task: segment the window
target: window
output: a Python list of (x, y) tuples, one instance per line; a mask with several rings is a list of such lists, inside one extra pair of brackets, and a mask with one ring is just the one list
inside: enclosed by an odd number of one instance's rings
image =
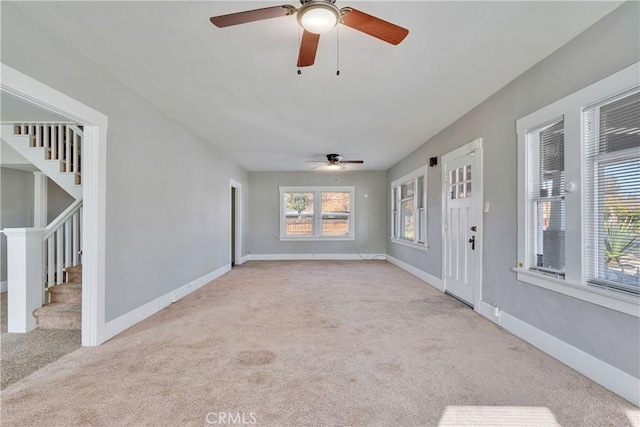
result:
[(280, 240), (354, 240), (353, 210), (354, 196), (354, 187), (280, 187)]
[(515, 269), (519, 280), (635, 316), (640, 318), (640, 80), (640, 62), (554, 103), (517, 121), (518, 145), (518, 257)]
[(565, 199), (564, 137), (564, 121), (562, 117), (535, 129), (527, 132), (528, 166), (528, 204), (527, 209), (530, 220), (528, 224), (529, 241), (528, 254), (529, 268), (560, 277), (564, 277), (565, 265)]
[(588, 249), (585, 262), (587, 283), (593, 285), (636, 294), (640, 293), (640, 93), (636, 90), (605, 101), (585, 110), (583, 114), (583, 133), (585, 141), (586, 174), (587, 224), (585, 235)]
[(391, 191), (392, 197), (392, 210), (391, 214), (392, 222), (391, 238), (393, 242), (424, 248), (426, 243), (426, 168), (420, 168), (412, 173), (392, 183)]

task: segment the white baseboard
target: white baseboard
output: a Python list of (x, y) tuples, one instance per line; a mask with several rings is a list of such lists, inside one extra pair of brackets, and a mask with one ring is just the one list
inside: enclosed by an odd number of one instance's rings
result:
[(240, 259), (236, 261), (236, 265), (240, 265), (248, 261), (250, 256), (246, 255), (240, 258)]
[(386, 257), (389, 262), (395, 265), (413, 275), (424, 281), (428, 284), (441, 291), (444, 292), (443, 284), (441, 279), (434, 276), (407, 263), (391, 256), (387, 255)]
[(7, 292), (8, 290), (8, 283), (7, 281), (3, 281), (1, 282), (0, 283), (0, 292)]
[(640, 406), (640, 380), (627, 373), (600, 360), (567, 343), (532, 326), (503, 311), (500, 312), (497, 318), (493, 316), (493, 307), (485, 302), (480, 301), (476, 311), (493, 322), (498, 324), (508, 331), (582, 374), (637, 406)]
[(102, 330), (102, 336), (99, 342), (103, 342), (111, 338), (147, 318), (205, 285), (231, 270), (231, 266), (228, 264), (211, 272), (180, 287), (111, 321), (107, 322)]
[(374, 254), (368, 253), (364, 254), (354, 253), (347, 253), (343, 254), (337, 253), (308, 253), (304, 254), (248, 254), (248, 260), (257, 261), (263, 261), (267, 260), (271, 261), (280, 260), (371, 260), (373, 259), (378, 260), (384, 260), (388, 257), (384, 254)]

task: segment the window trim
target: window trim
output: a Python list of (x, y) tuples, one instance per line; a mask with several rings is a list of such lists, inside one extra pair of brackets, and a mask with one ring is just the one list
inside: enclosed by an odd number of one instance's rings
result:
[[(428, 167), (425, 165), (398, 179), (394, 180), (391, 184), (391, 189), (390, 194), (391, 200), (390, 219), (390, 238), (391, 242), (397, 244), (421, 250), (426, 251), (428, 247), (427, 206), (427, 177)], [(418, 232), (416, 229), (416, 238), (412, 241), (400, 237), (400, 224), (401, 200), (401, 186), (409, 181), (414, 180), (414, 201), (417, 201), (418, 191), (417, 178), (423, 175), (423, 204), (425, 213), (424, 234), (424, 242), (417, 242)], [(418, 223), (419, 209), (414, 208), (414, 220), (417, 225)], [(397, 215), (398, 216), (397, 223), (393, 218)], [(397, 211), (393, 209), (397, 207)]]
[[(279, 241), (350, 241), (355, 240), (355, 186), (281, 186), (279, 189)], [(310, 192), (314, 193), (314, 198), (313, 227), (314, 232), (313, 236), (289, 236), (285, 235), (286, 227), (285, 193), (291, 192)], [(321, 196), (322, 192), (345, 192), (350, 194), (349, 199), (350, 204), (349, 209), (349, 234), (345, 236), (324, 236), (320, 234), (322, 229), (321, 223), (322, 219)]]
[[(611, 290), (603, 289), (587, 285), (584, 267), (586, 234), (586, 195), (583, 191), (586, 187), (586, 163), (584, 158), (583, 135), (583, 114), (586, 109), (600, 101), (614, 96), (639, 86), (640, 63), (636, 63), (616, 73), (522, 118), (516, 121), (518, 152), (518, 234), (517, 265), (513, 270), (520, 281), (640, 318), (640, 298)], [(576, 158), (581, 160), (565, 164), (566, 181), (571, 191), (565, 193), (567, 208), (565, 243), (566, 247), (566, 267), (564, 280), (529, 270), (527, 251), (529, 246), (528, 237), (528, 197), (527, 190), (528, 165), (527, 133), (537, 128), (541, 125), (560, 116), (564, 116), (565, 124), (565, 158)]]

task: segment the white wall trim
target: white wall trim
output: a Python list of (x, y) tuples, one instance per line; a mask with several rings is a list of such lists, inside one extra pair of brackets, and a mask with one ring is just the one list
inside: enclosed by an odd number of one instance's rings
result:
[(237, 260), (236, 264), (239, 265), (243, 264), (249, 260), (249, 255), (245, 255)]
[(384, 260), (388, 258), (388, 256), (384, 254), (366, 253), (361, 254), (359, 253), (347, 253), (343, 254), (337, 253), (304, 253), (300, 254), (250, 254), (246, 257), (251, 261), (267, 261), (290, 260)]
[(107, 322), (101, 332), (100, 341), (103, 342), (111, 338), (142, 321), (207, 284), (223, 275), (231, 270), (231, 265), (227, 264), (219, 268), (174, 290), (163, 295), (111, 321)]
[(505, 312), (500, 312), (497, 318), (493, 316), (493, 307), (485, 302), (480, 300), (476, 311), (493, 322), (498, 324), (508, 331), (587, 377), (597, 383), (619, 395), (637, 406), (640, 406), (640, 379), (633, 376), (598, 359), (593, 356), (534, 327)]
[(424, 281), (428, 284), (432, 286), (442, 292), (444, 291), (443, 283), (441, 279), (434, 276), (407, 263), (389, 255), (386, 256), (387, 261), (395, 265), (413, 275)]
[(1, 282), (0, 283), (0, 292), (7, 292), (8, 288), (8, 283), (7, 281), (3, 281)]
[(83, 285), (82, 308), (82, 346), (95, 346), (101, 344), (100, 337), (106, 335), (102, 330), (105, 326), (105, 296), (106, 226), (106, 142), (108, 123), (108, 117), (102, 113), (32, 78), (4, 64), (0, 64), (2, 79), (0, 83), (0, 89), (24, 101), (67, 118), (72, 121), (84, 125), (84, 139), (82, 160), (84, 213), (83, 218)]

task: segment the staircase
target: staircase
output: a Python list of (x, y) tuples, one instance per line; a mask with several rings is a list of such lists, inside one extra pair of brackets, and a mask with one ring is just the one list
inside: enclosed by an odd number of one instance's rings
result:
[(49, 287), (46, 291), (51, 302), (40, 308), (36, 309), (33, 313), (37, 321), (37, 328), (42, 329), (50, 329), (81, 330), (81, 324), (82, 282), (82, 265), (65, 268), (66, 282)]
[(2, 139), (6, 142), (15, 150), (33, 164), (77, 200), (82, 199), (82, 149), (83, 131), (82, 127), (69, 123), (16, 123), (12, 125), (2, 125), (1, 134)]
[[(23, 258), (38, 259), (31, 262), (42, 263), (42, 301), (45, 305), (39, 308), (41, 303), (31, 305), (24, 313), (32, 312), (36, 320), (36, 327), (42, 329), (81, 330), (82, 270), (82, 226), (83, 220), (82, 157), (83, 127), (72, 123), (30, 123), (1, 124), (0, 138), (77, 200), (44, 228), (42, 236), (42, 245), (36, 253), (32, 252)], [(24, 332), (23, 324), (16, 320), (16, 329)], [(29, 328), (33, 328), (33, 317), (31, 319)]]

